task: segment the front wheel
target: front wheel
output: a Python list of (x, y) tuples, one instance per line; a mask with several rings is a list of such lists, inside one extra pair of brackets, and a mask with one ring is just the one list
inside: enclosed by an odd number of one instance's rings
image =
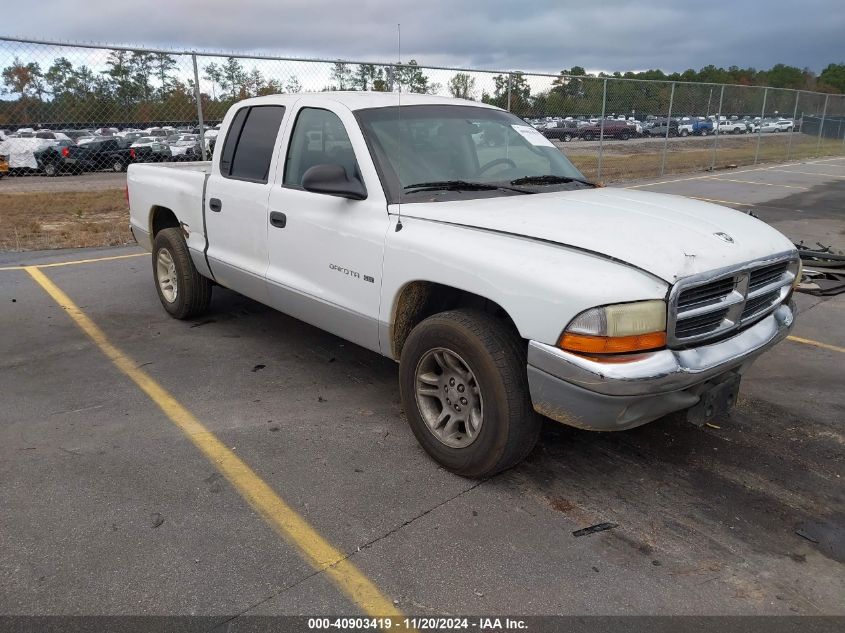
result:
[(210, 281), (198, 273), (192, 261), (186, 244), (178, 228), (166, 228), (156, 234), (153, 245), (152, 262), (154, 278), (158, 295), (163, 306), (170, 315), (178, 319), (188, 319), (199, 315), (206, 311), (210, 303), (212, 285)]
[(428, 454), (445, 468), (459, 475), (476, 478), (487, 477), (515, 465), (527, 456), (536, 444), (541, 424), (540, 416), (534, 412), (529, 395), (524, 341), (505, 322), (486, 313), (466, 310), (455, 310), (434, 315), (416, 326), (403, 347), (400, 364), (400, 388), (403, 405), (412, 432)]
[(125, 164), (121, 161), (119, 160), (115, 160), (112, 165), (112, 170), (117, 173), (123, 172), (125, 169)]
[(42, 170), (45, 175), (51, 177), (57, 176), (59, 171), (57, 165), (53, 163), (47, 163), (43, 166)]

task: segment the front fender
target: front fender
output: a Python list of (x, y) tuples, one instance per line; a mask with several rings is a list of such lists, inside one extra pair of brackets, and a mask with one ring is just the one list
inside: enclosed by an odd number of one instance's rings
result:
[(574, 316), (591, 307), (619, 302), (666, 298), (669, 284), (644, 271), (600, 255), (548, 242), (486, 230), (403, 216), (401, 229), (397, 233), (391, 225), (386, 239), (380, 312), (381, 350), (390, 356), (391, 345), (388, 337), (394, 318), (397, 302), (404, 287), (413, 281), (428, 281), (470, 292), (496, 302), (508, 313), (522, 337), (551, 345), (555, 344), (564, 328)]

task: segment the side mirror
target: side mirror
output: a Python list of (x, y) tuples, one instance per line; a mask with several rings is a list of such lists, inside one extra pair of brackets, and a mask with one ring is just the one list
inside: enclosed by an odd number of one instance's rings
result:
[(363, 184), (359, 179), (354, 177), (350, 178), (342, 165), (336, 164), (319, 164), (311, 167), (303, 174), (302, 186), (306, 191), (357, 200), (367, 199), (367, 193)]

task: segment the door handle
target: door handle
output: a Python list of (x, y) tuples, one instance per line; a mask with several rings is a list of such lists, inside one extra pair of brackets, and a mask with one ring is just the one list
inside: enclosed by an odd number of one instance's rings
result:
[(216, 198), (211, 198), (209, 202), (209, 206), (212, 212), (220, 212), (222, 208), (222, 204), (220, 200)]
[(272, 211), (270, 214), (270, 222), (274, 227), (281, 228), (286, 228), (286, 216), (283, 212)]

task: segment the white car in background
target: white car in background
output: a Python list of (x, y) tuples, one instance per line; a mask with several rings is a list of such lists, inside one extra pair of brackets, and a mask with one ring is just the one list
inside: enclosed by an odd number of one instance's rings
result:
[(191, 154), (200, 154), (199, 143), (199, 136), (192, 134), (182, 134), (184, 135), (179, 135), (177, 139), (169, 143), (172, 156), (173, 157), (185, 156)]
[(35, 153), (55, 144), (55, 140), (31, 137), (10, 137), (0, 143), (0, 155), (7, 156), (10, 169), (38, 169), (38, 163), (35, 157)]
[(736, 121), (721, 121), (718, 125), (718, 130), (719, 134), (743, 134), (748, 132), (748, 128), (744, 121), (734, 120)]

